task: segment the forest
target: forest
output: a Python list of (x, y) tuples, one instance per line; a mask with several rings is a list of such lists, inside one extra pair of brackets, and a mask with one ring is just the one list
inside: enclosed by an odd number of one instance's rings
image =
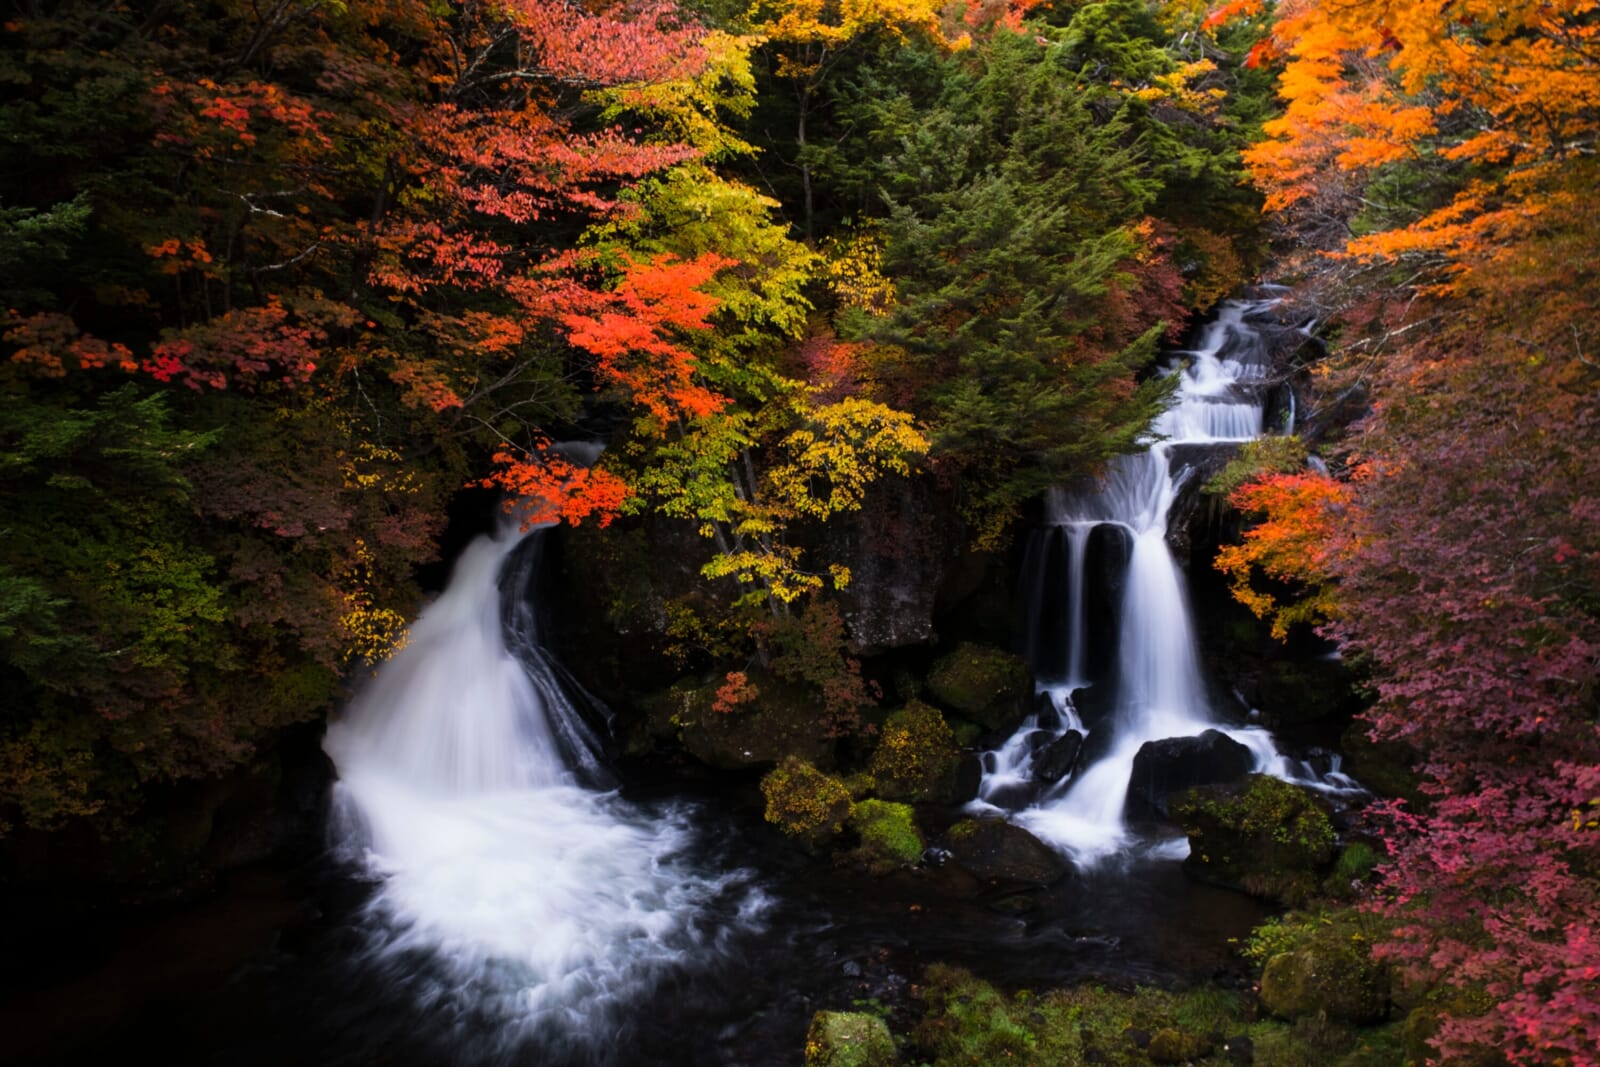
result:
[[(602, 747), (622, 781), (719, 796), (790, 864), (889, 886), (933, 881), (928, 856), (950, 854), (982, 883), (1052, 883), (1075, 859), (955, 806), (990, 792), (959, 784), (1022, 723), (1093, 711), (1088, 695), (1037, 710), (1049, 675), (1016, 601), (1050, 528), (1080, 567), (1131, 554), (1068, 513), (1142, 450), (1196, 448), (1164, 425), (1189, 385), (1171, 367), (1234, 299), (1268, 341), (1255, 393), (1268, 421), (1175, 487), (1155, 532), (1187, 567), (1202, 672), (1281, 735), (1340, 752), (1361, 793), (1335, 803), (1270, 771), (1153, 799), (1150, 817), (1187, 834), (1190, 875), (1266, 903), (1218, 982), (1004, 977), (925, 951), (910, 993), (812, 1005), (786, 1055), (812, 1065), (1087, 1063), (1600, 1065), (1600, 102), (1600, 5), (1595, 1), (1189, 0), (10, 0), (0, 33), (0, 898), (90, 931), (214, 893), (234, 869), (322, 853), (328, 783), (353, 774), (325, 725), (433, 633), (418, 622), (477, 533), (541, 528), (547, 641), (564, 680), (614, 717)], [(1073, 603), (1089, 628), (1080, 658), (1120, 662), (1108, 604), (1137, 582), (1089, 577)], [(521, 1060), (502, 1045), (438, 1062), (656, 1062), (569, 1050)], [(1051, 875), (982, 867), (970, 839)], [(1096, 751), (1093, 724), (1063, 758), (1081, 781)], [(1269, 866), (1224, 871), (1223, 836)], [(0, 1001), (36, 992), (22, 973), (0, 982)]]

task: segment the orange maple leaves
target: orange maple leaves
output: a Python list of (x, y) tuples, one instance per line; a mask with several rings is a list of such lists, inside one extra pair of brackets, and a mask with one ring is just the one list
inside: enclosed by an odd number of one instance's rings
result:
[[(1258, 515), (1262, 519), (1245, 531), (1242, 543), (1221, 548), (1214, 566), (1230, 578), (1231, 594), (1258, 617), (1271, 619), (1273, 636), (1284, 639), (1293, 623), (1320, 623), (1336, 616), (1332, 566), (1335, 555), (1348, 545), (1355, 497), (1350, 485), (1316, 473), (1278, 473), (1241, 485), (1229, 495), (1229, 502), (1240, 511)], [(1305, 588), (1305, 595), (1294, 600), (1281, 599), (1254, 586), (1251, 579), (1257, 570), (1275, 582), (1293, 581)]]
[[(1600, 144), (1600, 0), (1446, 0), (1444, 4), (1420, 5), (1399, 0), (1360, 0), (1339, 4), (1288, 0), (1277, 7), (1271, 41), (1286, 63), (1278, 83), (1285, 113), (1264, 125), (1267, 139), (1245, 153), (1255, 181), (1268, 194), (1267, 210), (1289, 210), (1322, 194), (1341, 172), (1361, 181), (1379, 169), (1402, 161), (1423, 168), (1431, 206), (1397, 217), (1350, 241), (1343, 252), (1365, 258), (1433, 257), (1447, 264), (1437, 288), (1447, 292), (1504, 246), (1536, 230), (1548, 214), (1587, 210), (1572, 181)], [(1257, 0), (1235, 0), (1212, 15), (1217, 20), (1256, 10)]]
[(645, 262), (628, 261), (618, 286), (599, 297), (593, 309), (563, 316), (570, 343), (597, 357), (596, 373), (603, 382), (621, 387), (663, 426), (680, 418), (691, 419), (715, 413), (727, 405), (729, 400), (696, 380), (696, 357), (678, 339), (683, 333), (708, 330), (717, 299), (699, 289), (719, 270), (735, 262), (712, 252), (682, 262), (671, 256), (657, 256)]

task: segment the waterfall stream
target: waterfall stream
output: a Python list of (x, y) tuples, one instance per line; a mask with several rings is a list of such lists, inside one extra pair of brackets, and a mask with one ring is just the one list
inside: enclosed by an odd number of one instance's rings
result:
[(567, 1048), (591, 1040), (617, 1040), (624, 1010), (676, 969), (713, 960), (723, 939), (759, 926), (765, 900), (744, 871), (701, 871), (685, 857), (695, 834), (686, 805), (643, 809), (612, 793), (599, 742), (556, 664), (544, 653), (528, 588), (538, 568), (543, 533), (522, 536), (514, 519), (465, 549), (444, 592), (419, 617), (404, 648), (386, 663), (327, 733), (325, 747), (340, 774), (333, 801), (336, 844), (377, 883), (365, 913), (366, 963), (410, 988), (417, 1004), (476, 1046), (489, 1039), (501, 1050), (529, 1044)]
[[(1169, 510), (1192, 469), (1173, 458), (1179, 446), (1234, 446), (1262, 434), (1269, 355), (1250, 317), (1270, 311), (1276, 300), (1228, 301), (1201, 334), (1197, 348), (1176, 354), (1180, 361), (1167, 372), (1177, 377), (1174, 401), (1155, 421), (1145, 451), (1114, 459), (1099, 484), (1080, 491), (1054, 490), (1047, 499), (1047, 527), (1025, 565), (1024, 580), (1032, 583), (1027, 647), (1047, 699), (1000, 748), (985, 754), (976, 808), (1015, 808), (1017, 796), (1031, 800), (1011, 817), (1085, 866), (1141, 843), (1162, 854), (1183, 855), (1182, 838), (1142, 842), (1123, 817), (1135, 757), (1145, 743), (1218, 729), (1251, 750), (1256, 770), (1334, 791), (1355, 791), (1360, 787), (1335, 770), (1323, 774), (1281, 755), (1265, 729), (1223, 725), (1209, 703), (1199, 664), (1183, 576), (1167, 542)], [(1109, 712), (1087, 726), (1074, 697), (1091, 684), (1088, 649), (1091, 627), (1086, 608), (1091, 538), (1103, 530), (1119, 538), (1128, 556), (1116, 624), (1116, 651), (1110, 675), (1100, 683), (1112, 696)], [(1086, 766), (1058, 781), (1037, 782), (1036, 756), (1069, 731), (1085, 733)], [(1065, 621), (1052, 618), (1065, 588)]]

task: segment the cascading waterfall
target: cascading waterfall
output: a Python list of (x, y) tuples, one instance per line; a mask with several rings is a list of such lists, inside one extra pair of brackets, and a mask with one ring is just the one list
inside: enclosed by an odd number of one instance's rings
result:
[[(1048, 706), (1030, 716), (1000, 748), (985, 755), (977, 806), (1016, 807), (1019, 796), (1031, 799), (1013, 818), (1084, 865), (1129, 847), (1135, 840), (1123, 817), (1135, 756), (1147, 742), (1220, 730), (1249, 748), (1259, 771), (1344, 791), (1359, 787), (1340, 774), (1316, 776), (1309, 767), (1281, 756), (1265, 729), (1219, 726), (1210, 708), (1200, 670), (1182, 575), (1166, 541), (1169, 510), (1189, 471), (1182, 463), (1174, 471), (1173, 451), (1182, 446), (1235, 444), (1260, 435), (1265, 411), (1261, 386), (1269, 371), (1268, 355), (1248, 317), (1273, 307), (1274, 300), (1226, 302), (1183, 365), (1169, 371), (1178, 378), (1174, 401), (1155, 422), (1147, 450), (1113, 460), (1099, 485), (1082, 492), (1052, 491), (1043, 546), (1029, 554), (1035, 587), (1030, 610), (1030, 659), (1042, 671), (1041, 692), (1048, 695)], [(1088, 685), (1086, 591), (1091, 535), (1098, 529), (1112, 529), (1125, 540), (1129, 557), (1118, 611), (1117, 653), (1111, 678), (1105, 680), (1114, 700), (1110, 713), (1095, 723), (1085, 747), (1097, 754), (1081, 771), (1059, 782), (1036, 782), (1035, 764), (1040, 754), (1069, 731), (1085, 731), (1072, 695)], [(1066, 626), (1051, 628), (1046, 617), (1062, 582), (1068, 593)], [(1064, 655), (1039, 644), (1064, 630)], [(1065, 673), (1051, 678), (1041, 664), (1054, 664)], [(1170, 853), (1172, 841), (1157, 846)]]
[(446, 590), (417, 619), (408, 640), (329, 729), (324, 747), (337, 765), (333, 834), (345, 853), (369, 872), (377, 887), (366, 909), (366, 965), (411, 988), (420, 1005), (462, 1031), (461, 1040), (515, 1047), (529, 1042), (568, 1050), (618, 1033), (621, 1010), (677, 968), (714, 959), (723, 939), (759, 925), (764, 902), (744, 871), (707, 873), (686, 859), (694, 836), (685, 807), (649, 811), (596, 788), (610, 782), (598, 739), (571, 696), (558, 668), (543, 649), (526, 588), (537, 567), (543, 533), (523, 537), (514, 518), (494, 536), (479, 537), (460, 557)]

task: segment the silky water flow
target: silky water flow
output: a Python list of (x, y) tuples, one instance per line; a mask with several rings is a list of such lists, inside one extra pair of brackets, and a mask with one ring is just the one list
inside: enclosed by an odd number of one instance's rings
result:
[(542, 646), (530, 587), (535, 583), (544, 533), (524, 534), (513, 516), (494, 535), (480, 537), (459, 557), (446, 590), (418, 617), (403, 648), (384, 664), (327, 732), (325, 747), (338, 769), (332, 820), (336, 846), (375, 883), (364, 917), (365, 962), (411, 988), (420, 1008), (471, 1028), (474, 1041), (571, 1045), (614, 1035), (626, 1010), (675, 970), (712, 962), (727, 939), (760, 926), (766, 901), (746, 870), (705, 870), (689, 858), (696, 832), (687, 805), (641, 807), (615, 792), (594, 728), (580, 709), (581, 695)]
[[(1123, 812), (1136, 754), (1147, 742), (1219, 730), (1251, 749), (1256, 770), (1333, 792), (1359, 792), (1359, 786), (1336, 769), (1318, 774), (1307, 764), (1282, 756), (1265, 728), (1224, 726), (1211, 708), (1199, 665), (1183, 575), (1167, 543), (1169, 511), (1190, 469), (1172, 458), (1179, 446), (1239, 444), (1262, 434), (1268, 355), (1252, 317), (1271, 311), (1274, 299), (1226, 302), (1193, 351), (1178, 353), (1174, 402), (1156, 419), (1145, 451), (1116, 458), (1099, 484), (1083, 492), (1052, 491), (1047, 501), (1047, 528), (1032, 553), (1031, 652), (1036, 663), (1047, 660), (1060, 666), (1040, 684), (1052, 707), (1032, 714), (1000, 748), (985, 754), (976, 809), (1004, 808), (1006, 796), (1031, 795), (1033, 801), (1009, 816), (1084, 867), (1132, 850), (1181, 858), (1188, 848), (1183, 838), (1143, 839), (1128, 825)], [(1084, 746), (1098, 755), (1079, 771), (1034, 792), (1036, 756), (1070, 730), (1087, 732), (1072, 695), (1089, 684), (1087, 594), (1090, 537), (1102, 527), (1120, 537), (1128, 555), (1117, 619), (1117, 653), (1106, 686), (1114, 699), (1109, 714), (1093, 728), (1109, 735)], [(1064, 584), (1064, 598), (1045, 585)], [(1065, 643), (1064, 649), (1040, 647), (1053, 641)], [(1065, 619), (1050, 616), (1064, 607)]]

